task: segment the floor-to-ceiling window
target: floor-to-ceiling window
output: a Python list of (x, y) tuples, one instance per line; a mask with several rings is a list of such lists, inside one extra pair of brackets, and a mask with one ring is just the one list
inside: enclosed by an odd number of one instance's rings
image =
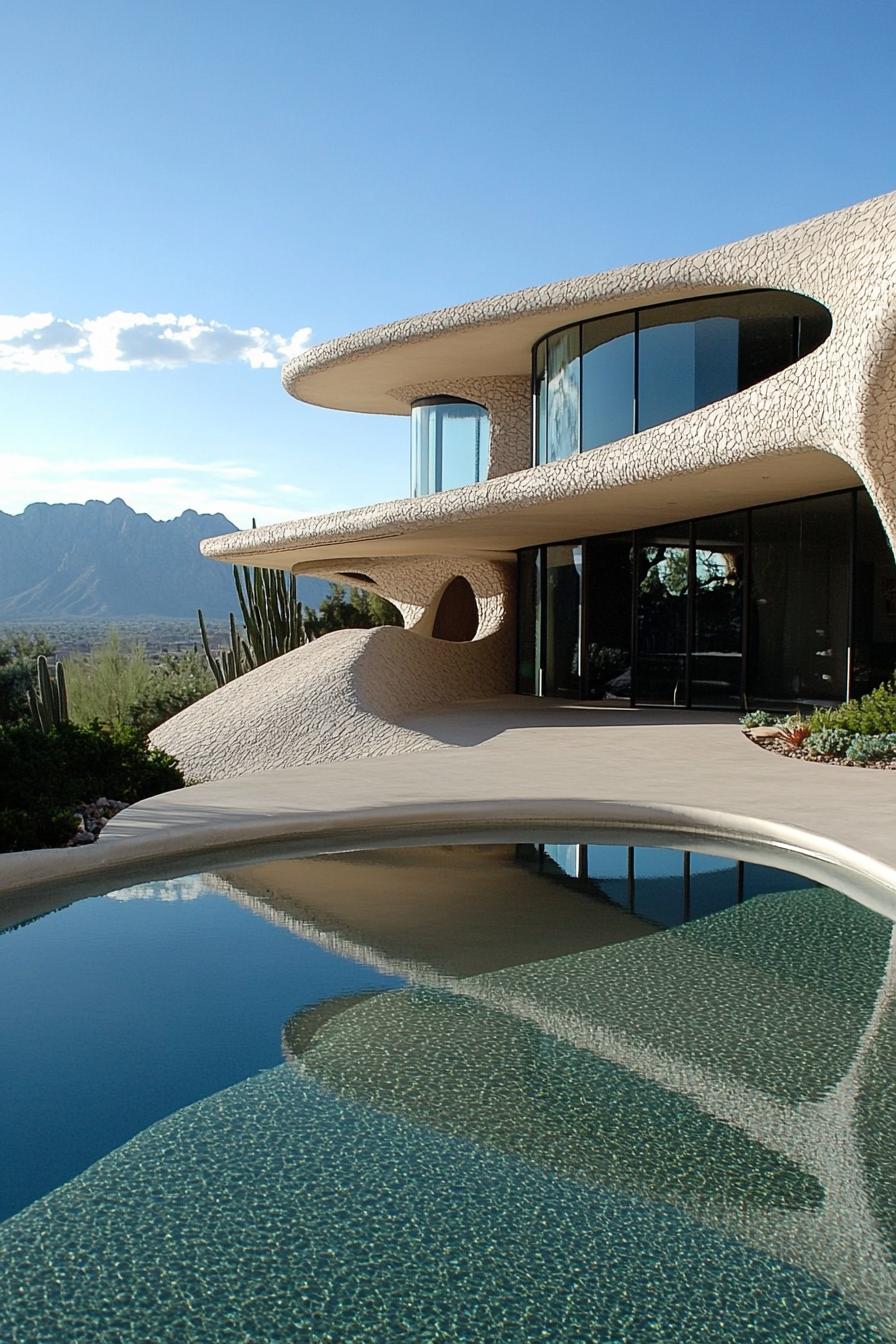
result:
[(664, 526), (536, 548), (520, 553), (520, 623), (519, 690), (553, 696), (701, 708), (794, 707), (838, 702), (878, 685), (896, 669), (896, 563), (876, 512), (864, 489), (853, 489)]
[(638, 698), (644, 703), (686, 705), (688, 701), (688, 665), (690, 573), (689, 526), (684, 524), (638, 535), (636, 545), (636, 596), (637, 630), (636, 681)]
[(846, 698), (849, 637), (851, 539), (853, 526), (853, 491), (752, 510), (748, 685), (753, 703), (828, 702)]
[(630, 536), (595, 538), (585, 543), (584, 588), (583, 696), (588, 699), (629, 699), (631, 694), (632, 624), (632, 541)]
[(557, 545), (545, 547), (545, 600), (544, 604), (545, 644), (543, 687), (545, 694), (566, 697), (578, 697), (580, 690), (580, 620), (582, 557), (582, 545)]
[(690, 645), (690, 697), (693, 706), (739, 708), (743, 702), (744, 581), (746, 558), (746, 513), (738, 512), (699, 520), (694, 525), (692, 583), (692, 627)]

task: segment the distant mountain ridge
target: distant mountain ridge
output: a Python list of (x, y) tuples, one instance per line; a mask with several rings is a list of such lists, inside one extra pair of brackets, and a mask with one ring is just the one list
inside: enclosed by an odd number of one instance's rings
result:
[[(200, 540), (236, 530), (236, 525), (223, 514), (200, 514), (189, 508), (176, 518), (162, 522), (133, 509), (120, 498), (107, 502), (92, 500), (84, 504), (31, 504), (18, 516), (0, 512), (0, 621), (47, 619), (195, 616), (198, 606), (210, 617), (224, 616), (236, 606), (231, 567), (202, 557), (199, 550)], [(323, 580), (300, 579), (300, 599), (316, 606), (329, 587)]]

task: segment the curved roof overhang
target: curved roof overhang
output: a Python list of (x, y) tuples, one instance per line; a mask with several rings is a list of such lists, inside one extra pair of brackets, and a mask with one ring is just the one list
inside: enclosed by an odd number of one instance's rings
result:
[(410, 403), (400, 389), (442, 381), (447, 388), (460, 379), (530, 375), (533, 345), (548, 331), (571, 322), (663, 302), (755, 287), (722, 279), (697, 282), (699, 257), (649, 263), (505, 294), (371, 328), (315, 346), (290, 360), (282, 369), (283, 388), (298, 400), (328, 408), (370, 413), (407, 414)]
[[(570, 460), (439, 494), (311, 517), (213, 538), (201, 543), (202, 552), (211, 558), (300, 572), (341, 569), (353, 558), (439, 555), (514, 560), (513, 552), (530, 545), (654, 525), (854, 486), (862, 483), (847, 462), (828, 452), (807, 449), (759, 456), (714, 467), (610, 485), (600, 479), (578, 484), (559, 494), (544, 486), (570, 469)], [(519, 492), (507, 493), (508, 479), (519, 484)], [(589, 466), (580, 460), (572, 468)]]

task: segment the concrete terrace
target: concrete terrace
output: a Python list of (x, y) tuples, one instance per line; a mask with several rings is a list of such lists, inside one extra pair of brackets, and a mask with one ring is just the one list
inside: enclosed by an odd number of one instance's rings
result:
[(295, 854), (419, 842), (426, 838), (480, 840), (496, 830), (546, 839), (580, 840), (595, 826), (612, 842), (635, 826), (642, 840), (663, 844), (683, 832), (692, 848), (731, 851), (778, 849), (781, 863), (839, 887), (896, 918), (896, 777), (892, 771), (847, 768), (783, 759), (748, 742), (730, 715), (686, 711), (610, 708), (507, 696), (416, 716), (405, 724), (432, 739), (428, 750), (261, 773), (186, 788), (138, 803), (112, 821), (96, 846), (0, 856), (0, 924), (8, 924), (72, 899), (138, 881), (256, 860), (273, 847)]

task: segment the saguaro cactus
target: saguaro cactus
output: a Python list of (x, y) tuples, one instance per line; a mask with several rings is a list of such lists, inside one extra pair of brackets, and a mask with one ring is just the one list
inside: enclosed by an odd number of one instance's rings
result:
[(230, 614), (230, 646), (214, 652), (211, 648), (203, 613), (200, 608), (198, 616), (203, 647), (210, 667), (219, 686), (268, 661), (304, 644), (308, 637), (304, 627), (302, 606), (298, 600), (296, 578), (282, 571), (233, 566), (233, 573), (237, 596), (243, 621), (244, 633), (240, 634), (234, 615)]
[(46, 733), (59, 724), (68, 721), (68, 708), (64, 669), (62, 662), (58, 660), (55, 667), (55, 675), (51, 674), (47, 659), (43, 654), (37, 657), (37, 683), (28, 688), (28, 696), (29, 706), (34, 724)]

